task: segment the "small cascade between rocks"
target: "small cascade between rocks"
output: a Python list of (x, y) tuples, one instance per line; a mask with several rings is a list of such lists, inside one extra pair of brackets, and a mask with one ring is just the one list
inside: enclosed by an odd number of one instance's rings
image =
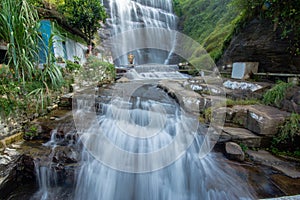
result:
[[(58, 182), (57, 174), (54, 169), (53, 162), (52, 162), (55, 151), (55, 147), (56, 145), (55, 144), (51, 150), (51, 153), (47, 157), (37, 158), (34, 161), (36, 176), (37, 181), (39, 188), (39, 189), (34, 195), (31, 199), (33, 200), (38, 199), (44, 200), (51, 199), (56, 195), (54, 191), (51, 189), (57, 187), (57, 180)], [(48, 142), (54, 144), (54, 139), (56, 134), (56, 130), (54, 130), (51, 137), (52, 139)]]
[(49, 148), (50, 152), (49, 155), (43, 155), (37, 156), (34, 160), (34, 164), (36, 177), (36, 181), (38, 185), (39, 189), (31, 198), (31, 200), (39, 200), (62, 199), (71, 199), (72, 194), (71, 194), (72, 186), (65, 184), (70, 180), (66, 180), (66, 174), (68, 170), (65, 165), (63, 166), (60, 160), (64, 157), (70, 159), (76, 159), (76, 152), (70, 152), (70, 155), (65, 155), (66, 148), (60, 148), (66, 146), (72, 147), (78, 144), (74, 143), (75, 132), (71, 131), (67, 133), (63, 136), (61, 136), (57, 129), (51, 130), (51, 139), (47, 142), (43, 144), (43, 146)]

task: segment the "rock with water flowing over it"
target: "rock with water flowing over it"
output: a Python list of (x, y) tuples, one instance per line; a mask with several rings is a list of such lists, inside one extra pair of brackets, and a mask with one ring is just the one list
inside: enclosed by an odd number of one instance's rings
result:
[(225, 145), (226, 156), (230, 159), (233, 160), (240, 161), (244, 161), (245, 157), (245, 155), (241, 147), (237, 144), (233, 142), (227, 142)]

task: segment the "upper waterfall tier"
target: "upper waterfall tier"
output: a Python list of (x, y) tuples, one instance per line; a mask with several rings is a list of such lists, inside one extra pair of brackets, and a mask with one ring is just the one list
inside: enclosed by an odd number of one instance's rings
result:
[[(173, 13), (172, 0), (112, 0), (103, 3), (108, 8), (109, 18), (107, 22), (110, 28), (111, 36), (115, 36), (122, 33), (140, 28), (156, 28), (159, 30), (150, 36), (145, 35), (141, 38), (144, 42), (137, 41), (137, 37), (133, 34), (127, 37), (120, 43), (112, 44), (112, 49), (113, 53), (117, 50), (124, 49), (127, 55), (118, 55), (114, 55), (115, 63), (124, 65), (128, 63), (127, 56), (129, 54), (134, 54), (134, 64), (159, 63), (168, 63), (172, 50), (152, 49), (149, 47), (153, 40), (160, 40), (161, 43), (165, 42), (161, 36), (161, 31), (158, 29), (176, 30), (177, 24), (177, 17)], [(176, 37), (175, 32), (170, 32), (169, 37), (174, 44), (176, 43)], [(127, 50), (129, 43), (136, 48)]]

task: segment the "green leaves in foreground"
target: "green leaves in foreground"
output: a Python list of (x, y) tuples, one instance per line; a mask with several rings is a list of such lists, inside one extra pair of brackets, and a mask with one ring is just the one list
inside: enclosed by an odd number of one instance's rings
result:
[(38, 14), (34, 8), (28, 4), (26, 0), (17, 0), (13, 1), (9, 0), (1, 0), (0, 7), (1, 7), (0, 14), (0, 36), (4, 41), (8, 43), (8, 49), (7, 54), (9, 67), (13, 70), (13, 76), (15, 80), (22, 81), (23, 83), (27, 80), (31, 80), (35, 75), (36, 70), (34, 63), (38, 56), (38, 42), (39, 36), (38, 32), (39, 22)]

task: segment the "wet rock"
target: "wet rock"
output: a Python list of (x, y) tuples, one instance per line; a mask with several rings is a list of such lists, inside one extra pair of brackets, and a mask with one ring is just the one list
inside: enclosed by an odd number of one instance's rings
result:
[(0, 165), (0, 172), (1, 170), (0, 179), (0, 190), (1, 198), (6, 199), (6, 197), (16, 189), (25, 183), (32, 183), (32, 187), (34, 187), (35, 183), (35, 177), (34, 164), (33, 159), (29, 156), (24, 155), (20, 155), (15, 159), (13, 161), (6, 165)]
[(50, 135), (51, 129), (43, 124), (36, 121), (35, 121), (25, 126), (24, 131), (25, 132), (24, 137), (25, 140), (33, 140), (40, 139), (45, 140), (45, 141), (50, 139), (51, 137), (51, 133)]
[(79, 158), (79, 156), (78, 152), (73, 149), (72, 147), (64, 146), (59, 146), (55, 148), (55, 154), (53, 158), (53, 162), (60, 163), (68, 164), (71, 163), (77, 163)]
[[(216, 106), (219, 102), (223, 102), (227, 101), (223, 97), (210, 95), (202, 96), (198, 93), (197, 93), (190, 89), (186, 89), (184, 86), (184, 82), (182, 81), (167, 80), (163, 80), (159, 82), (158, 87), (159, 87), (166, 91), (171, 97), (175, 98), (178, 103), (188, 112), (193, 113), (197, 115), (201, 112), (203, 112), (206, 108), (211, 106), (212, 100)], [(214, 86), (209, 86), (212, 87)]]
[[(271, 176), (272, 183), (273, 182), (277, 187), (281, 188), (279, 189), (285, 193), (285, 195), (295, 195), (299, 194), (300, 188), (300, 178), (296, 179), (288, 177), (284, 175), (279, 174), (275, 174)], [(297, 197), (299, 198), (291, 197), (290, 198), (291, 199), (296, 199), (300, 198), (300, 196)], [(290, 199), (289, 198), (285, 198), (288, 199)]]
[(244, 144), (245, 145), (248, 147), (260, 147), (262, 143), (263, 137), (253, 134), (252, 132), (248, 130), (243, 128), (225, 127), (223, 128), (223, 132), (220, 137), (220, 140), (224, 142), (230, 141)]
[(300, 105), (300, 90), (299, 90), (293, 95), (292, 99), (293, 101), (296, 105)]
[(239, 161), (243, 161), (245, 159), (245, 155), (243, 151), (239, 145), (233, 142), (227, 142), (225, 145), (225, 149), (226, 155), (229, 159)]
[(257, 151), (247, 150), (246, 152), (249, 156), (250, 159), (255, 162), (258, 163), (268, 166), (269, 166), (281, 172), (287, 176), (293, 178), (300, 178), (300, 167), (299, 163), (289, 162), (285, 162), (287, 161), (278, 158), (269, 153), (269, 152), (262, 150)]
[(126, 83), (130, 81), (129, 79), (125, 77), (122, 77), (116, 81), (119, 83)]
[(63, 109), (70, 110), (72, 109), (73, 94), (74, 95), (73, 93), (68, 93), (70, 94), (63, 95), (60, 99), (60, 101), (58, 105), (59, 109)]
[(175, 98), (176, 100), (186, 111), (191, 112), (197, 114), (199, 114), (199, 105), (201, 97), (199, 94), (191, 90), (184, 89), (181, 82), (177, 81), (172, 81), (162, 80), (164, 81), (160, 81), (158, 87), (162, 88), (164, 90), (171, 96)]
[(220, 108), (215, 110), (214, 112), (216, 115), (221, 113), (226, 114), (225, 122), (228, 124), (232, 124), (242, 128), (245, 128), (257, 134), (265, 136), (271, 136), (276, 134), (278, 129), (283, 123), (290, 113), (283, 111), (273, 107), (262, 105), (238, 105), (231, 108)]
[(300, 113), (300, 87), (296, 86), (294, 86), (292, 87), (287, 89), (287, 91), (285, 93), (285, 97), (280, 104), (279, 107), (280, 108), (286, 111), (291, 112)]
[(215, 115), (220, 114), (220, 113), (224, 115), (225, 115), (225, 122), (228, 124), (233, 125), (244, 128), (245, 126), (246, 128), (247, 120), (247, 106), (242, 106), (239, 105), (235, 106), (231, 107), (233, 108), (226, 107), (222, 107), (214, 110)]

